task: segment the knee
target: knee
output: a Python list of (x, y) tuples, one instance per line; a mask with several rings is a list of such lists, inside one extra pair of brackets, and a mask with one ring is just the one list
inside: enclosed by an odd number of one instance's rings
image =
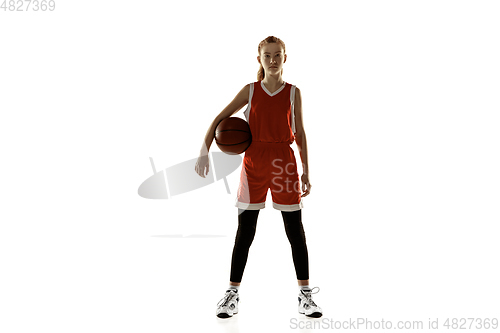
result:
[(286, 232), (291, 245), (294, 247), (305, 247), (306, 245), (306, 238), (304, 230), (301, 222), (297, 223), (291, 224), (286, 224), (285, 229), (286, 227)]
[(300, 248), (305, 247), (307, 247), (306, 243), (306, 239), (304, 234), (298, 234), (300, 235), (293, 236), (289, 238), (290, 243), (292, 247)]
[(251, 245), (253, 241), (255, 234), (256, 230), (255, 226), (254, 226), (250, 224), (240, 224), (238, 228), (238, 229), (235, 240), (235, 247), (242, 248), (249, 248)]

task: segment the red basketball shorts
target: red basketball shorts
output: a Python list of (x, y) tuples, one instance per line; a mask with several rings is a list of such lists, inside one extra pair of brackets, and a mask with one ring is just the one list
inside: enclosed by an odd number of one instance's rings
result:
[(281, 211), (295, 211), (302, 208), (300, 184), (294, 152), (288, 143), (275, 143), (257, 142), (255, 140), (245, 152), (240, 178), (240, 182), (235, 206), (242, 209), (251, 210), (264, 209), (268, 189), (270, 189), (274, 208)]

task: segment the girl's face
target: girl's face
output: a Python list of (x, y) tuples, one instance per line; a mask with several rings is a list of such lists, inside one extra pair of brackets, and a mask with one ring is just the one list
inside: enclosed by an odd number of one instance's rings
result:
[(282, 48), (279, 43), (269, 43), (264, 45), (261, 49), (261, 55), (257, 57), (258, 62), (261, 63), (264, 69), (265, 73), (273, 74), (277, 74), (281, 72), (283, 65), (286, 61), (286, 53), (285, 55)]

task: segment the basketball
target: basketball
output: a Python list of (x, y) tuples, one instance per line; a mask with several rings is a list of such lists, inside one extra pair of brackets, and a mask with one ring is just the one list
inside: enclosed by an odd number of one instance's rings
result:
[(250, 146), (252, 139), (249, 124), (244, 120), (237, 117), (228, 117), (219, 122), (215, 131), (215, 140), (217, 145), (222, 152), (232, 155), (241, 154)]

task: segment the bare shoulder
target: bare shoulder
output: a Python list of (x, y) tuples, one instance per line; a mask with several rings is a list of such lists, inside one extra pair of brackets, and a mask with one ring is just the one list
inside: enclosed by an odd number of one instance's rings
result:
[(250, 84), (247, 84), (242, 88), (235, 98), (238, 102), (237, 103), (238, 106), (243, 106), (247, 104), (249, 100), (249, 98)]
[(301, 103), (301, 92), (299, 88), (297, 86), (295, 89), (295, 95), (294, 100), (296, 105), (300, 105)]
[(231, 116), (238, 111), (244, 106), (248, 104), (249, 98), (249, 94), (250, 84), (247, 84), (240, 90), (234, 98), (222, 111), (218, 116), (218, 119), (224, 119)]
[(247, 101), (248, 103), (248, 99), (250, 90), (250, 86), (251, 84), (249, 83), (245, 85), (242, 90), (243, 94), (247, 96)]

